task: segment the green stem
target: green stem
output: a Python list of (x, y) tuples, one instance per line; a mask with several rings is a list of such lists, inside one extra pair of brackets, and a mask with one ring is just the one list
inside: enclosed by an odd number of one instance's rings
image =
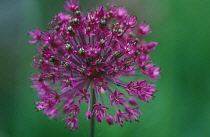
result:
[[(93, 114), (91, 119), (90, 126), (90, 137), (94, 137), (95, 131), (95, 118)], [(91, 112), (93, 112), (93, 106), (95, 103), (95, 91), (92, 85), (91, 90), (91, 94), (92, 94), (91, 98), (92, 96), (91, 107)]]

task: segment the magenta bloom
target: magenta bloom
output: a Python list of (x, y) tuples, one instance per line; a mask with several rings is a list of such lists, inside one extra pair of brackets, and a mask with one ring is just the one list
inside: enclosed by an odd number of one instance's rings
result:
[(143, 21), (139, 26), (138, 29), (140, 33), (140, 34), (145, 35), (152, 33), (151, 32), (150, 26), (145, 24)]
[(34, 39), (36, 40), (33, 41), (29, 41), (29, 43), (33, 44), (38, 43), (41, 38), (42, 32), (38, 29), (30, 32), (29, 31), (29, 36)]
[(112, 98), (110, 102), (110, 105), (113, 105), (113, 102), (115, 102), (116, 106), (120, 107), (120, 104), (122, 104), (128, 101), (125, 101), (127, 100), (119, 96), (126, 95), (123, 93), (117, 93), (116, 89), (114, 92), (110, 97), (111, 98)]
[(80, 104), (84, 98), (85, 102), (86, 100), (86, 103), (89, 103), (89, 99), (87, 98), (90, 98), (90, 94), (87, 94), (87, 89), (84, 89), (84, 90), (80, 88), (77, 89), (79, 89), (79, 93), (76, 93), (75, 96), (80, 96), (80, 98), (78, 100), (78, 104)]
[[(61, 116), (65, 116), (66, 126), (70, 126), (70, 130), (77, 129), (79, 124), (78, 115), (80, 115), (81, 103), (87, 104), (87, 112), (84, 114), (88, 120), (94, 118), (99, 122), (106, 121), (109, 125), (118, 124), (122, 127), (123, 121), (139, 121), (138, 119), (141, 114), (139, 110), (137, 99), (147, 102), (154, 97), (156, 90), (153, 82), (160, 77), (159, 67), (156, 67), (150, 58), (150, 54), (156, 47), (158, 43), (154, 42), (145, 43), (142, 38), (147, 34), (151, 33), (150, 27), (143, 22), (139, 26), (136, 17), (129, 14), (125, 8), (112, 5), (106, 6), (102, 6), (90, 11), (86, 14), (81, 12), (79, 6), (79, 1), (75, 0), (70, 0), (65, 3), (64, 8), (68, 13), (59, 13), (50, 24), (52, 28), (49, 32), (41, 32), (39, 29), (29, 32), (29, 36), (35, 40), (29, 42), (29, 43), (38, 45), (38, 55), (34, 57), (33, 66), (41, 73), (32, 75), (33, 88), (38, 91), (40, 101), (35, 103), (38, 111), (43, 110), (43, 113), (50, 117), (59, 119)], [(138, 78), (138, 81), (129, 81), (128, 76)], [(109, 114), (111, 109), (115, 111), (115, 114)], [(118, 90), (117, 85), (125, 90)], [(109, 102), (105, 102), (108, 98)]]
[(79, 120), (74, 117), (67, 117), (63, 119), (68, 119), (68, 121), (67, 121), (65, 126), (67, 127), (67, 126), (71, 125), (70, 131), (75, 130), (73, 129), (78, 129), (78, 124)]

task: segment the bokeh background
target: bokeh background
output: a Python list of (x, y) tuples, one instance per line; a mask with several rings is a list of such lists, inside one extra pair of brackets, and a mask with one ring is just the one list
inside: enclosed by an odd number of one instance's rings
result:
[[(156, 98), (149, 103), (140, 102), (141, 110), (143, 114), (140, 119), (140, 122), (126, 123), (121, 127), (117, 125), (109, 127), (107, 123), (96, 124), (96, 137), (129, 137), (127, 136), (137, 137), (210, 137), (210, 0), (128, 0), (107, 1), (97, 0), (81, 0), (81, 5), (83, 12), (101, 5), (114, 2), (121, 6), (126, 7), (130, 13), (137, 16), (139, 21), (145, 21), (152, 26), (153, 33), (147, 36), (146, 41), (158, 41), (159, 45), (151, 56), (156, 65), (161, 67), (162, 73), (161, 79), (156, 82), (158, 93), (156, 93)], [(34, 108), (34, 102), (37, 101), (37, 92), (31, 89), (30, 77), (30, 73), (35, 71), (31, 66), (32, 58), (36, 51), (36, 46), (26, 43), (30, 39), (27, 34), (31, 29), (40, 28), (45, 31), (50, 28), (48, 24), (58, 12), (63, 11), (64, 0), (0, 0), (0, 98), (0, 137), (85, 137), (89, 135), (89, 121), (86, 120), (83, 114), (81, 114), (79, 130), (72, 132), (64, 128), (65, 121), (59, 120), (50, 120), (40, 112), (36, 112)]]

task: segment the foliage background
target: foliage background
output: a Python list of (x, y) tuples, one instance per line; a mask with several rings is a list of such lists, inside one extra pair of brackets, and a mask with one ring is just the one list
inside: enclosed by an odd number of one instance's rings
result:
[[(148, 104), (140, 102), (142, 114), (140, 123), (126, 123), (123, 128), (118, 126), (109, 127), (107, 123), (97, 124), (96, 137), (126, 137), (132, 135), (132, 137), (206, 137), (210, 136), (210, 92), (210, 70), (210, 57), (209, 53), (210, 47), (209, 41), (210, 31), (210, 0), (130, 0), (126, 2), (126, 0), (119, 0), (114, 2), (121, 6), (126, 7), (130, 13), (137, 16), (139, 21), (145, 21), (152, 25), (153, 33), (145, 38), (149, 41), (159, 41), (158, 46), (152, 55), (153, 59), (157, 66), (161, 66), (162, 76), (156, 83), (159, 91), (156, 95), (157, 97)], [(29, 37), (27, 36), (27, 32), (35, 28), (40, 28), (45, 31), (49, 28), (47, 24), (53, 19), (54, 15), (64, 10), (63, 8), (64, 0), (0, 0), (0, 59), (1, 57), (0, 69), (0, 137), (71, 137), (75, 137), (80, 136), (85, 137), (89, 135), (89, 123), (82, 114), (80, 117), (80, 125), (79, 130), (72, 132), (64, 128), (65, 121), (59, 120), (50, 120), (40, 112), (37, 112), (33, 109), (37, 94), (30, 87), (30, 73), (35, 71), (31, 68), (32, 56), (36, 54), (35, 46), (28, 44)], [(93, 0), (81, 0), (81, 5), (83, 12), (107, 3), (107, 1)]]

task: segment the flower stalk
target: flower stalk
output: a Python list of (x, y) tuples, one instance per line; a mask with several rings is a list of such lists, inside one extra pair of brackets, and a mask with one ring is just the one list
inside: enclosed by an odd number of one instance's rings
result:
[[(90, 137), (95, 137), (95, 119), (93, 114), (90, 122)], [(96, 90), (95, 92), (93, 85), (91, 88), (92, 99), (91, 103), (91, 107), (92, 105), (91, 111), (93, 111), (93, 106), (96, 102), (95, 95)]]

